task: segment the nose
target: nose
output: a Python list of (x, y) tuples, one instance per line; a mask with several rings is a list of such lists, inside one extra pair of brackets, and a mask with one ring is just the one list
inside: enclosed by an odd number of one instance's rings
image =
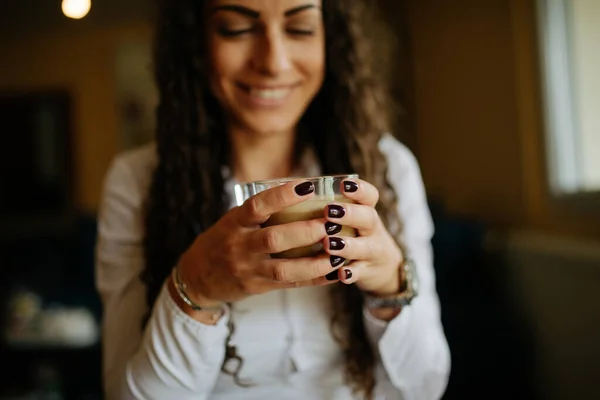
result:
[(275, 30), (270, 31), (265, 31), (258, 42), (254, 54), (253, 61), (254, 67), (259, 73), (271, 76), (277, 76), (291, 68), (291, 53), (286, 42), (286, 38), (280, 33)]

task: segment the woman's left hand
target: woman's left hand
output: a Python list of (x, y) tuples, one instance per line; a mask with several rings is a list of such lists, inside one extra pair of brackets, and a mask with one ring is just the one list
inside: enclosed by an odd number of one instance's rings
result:
[(324, 239), (323, 244), (325, 251), (332, 256), (342, 257), (353, 262), (337, 271), (339, 279), (346, 284), (356, 283), (361, 290), (377, 295), (384, 295), (398, 293), (400, 289), (400, 266), (403, 260), (403, 254), (396, 242), (386, 228), (375, 208), (379, 198), (379, 192), (374, 186), (364, 180), (346, 180), (342, 183), (344, 196), (356, 203), (331, 203), (325, 209), (325, 216), (329, 222), (347, 227), (355, 228), (358, 234), (357, 238), (330, 236)]

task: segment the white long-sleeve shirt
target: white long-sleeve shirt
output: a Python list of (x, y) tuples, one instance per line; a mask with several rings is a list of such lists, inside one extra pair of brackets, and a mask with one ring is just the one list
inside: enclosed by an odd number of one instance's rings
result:
[[(139, 277), (144, 265), (143, 248), (143, 212), (156, 162), (155, 146), (148, 146), (116, 156), (106, 176), (99, 222), (96, 275), (104, 309), (103, 330), (103, 355), (104, 387), (108, 399), (186, 400), (285, 399), (345, 400), (354, 398), (343, 378), (344, 362), (341, 349), (330, 333), (331, 302), (327, 286), (276, 291), (251, 297), (237, 303), (213, 326), (203, 324), (187, 316), (175, 303), (164, 286), (156, 302), (151, 318), (142, 333), (141, 322), (146, 309), (145, 288)], [(419, 296), (389, 323), (379, 320), (363, 309), (363, 314), (368, 337), (378, 356), (376, 399), (428, 400), (441, 398), (446, 386), (450, 367), (450, 356), (440, 319), (440, 308), (435, 286), (431, 242), (433, 226), (427, 205), (425, 192), (417, 162), (407, 148), (390, 136), (384, 136), (379, 145), (389, 164), (388, 179), (398, 195), (398, 209), (402, 222), (402, 242), (416, 262), (420, 288)], [(237, 386), (230, 376), (221, 372), (229, 318), (234, 318), (236, 329), (232, 340), (244, 362), (240, 377), (254, 384), (248, 388)], [(319, 168), (314, 162), (304, 166), (307, 175), (318, 175)], [(226, 188), (233, 201), (233, 179), (227, 179)]]

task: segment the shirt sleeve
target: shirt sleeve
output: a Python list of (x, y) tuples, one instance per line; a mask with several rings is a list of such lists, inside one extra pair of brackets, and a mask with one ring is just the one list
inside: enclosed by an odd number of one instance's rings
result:
[(172, 299), (165, 285), (162, 289), (146, 327), (142, 331), (142, 320), (147, 308), (144, 286), (139, 277), (144, 265), (142, 246), (143, 239), (142, 204), (145, 195), (142, 182), (144, 178), (135, 175), (131, 159), (120, 156), (115, 159), (106, 176), (99, 216), (98, 235), (96, 254), (96, 283), (103, 305), (102, 345), (103, 349), (103, 381), (106, 399), (206, 399), (214, 386), (224, 357), (224, 350), (229, 312), (214, 326), (205, 325), (187, 316)]
[(419, 282), (419, 293), (409, 306), (404, 307), (400, 314), (388, 323), (374, 317), (367, 309), (363, 310), (366, 331), (371, 343), (391, 382), (402, 394), (404, 400), (431, 400), (441, 398), (446, 388), (450, 370), (450, 353), (441, 322), (440, 304), (436, 290), (431, 241), (433, 234), (433, 225), (419, 168), (416, 160), (410, 151), (392, 137), (385, 137), (379, 145), (389, 162), (388, 179), (398, 196), (398, 210), (402, 225), (400, 242), (404, 245), (404, 249), (416, 262), (416, 272)]

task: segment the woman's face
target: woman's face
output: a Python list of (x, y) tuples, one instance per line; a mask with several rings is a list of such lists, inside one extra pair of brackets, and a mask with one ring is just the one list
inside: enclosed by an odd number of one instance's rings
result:
[(309, 104), (320, 89), (324, 79), (325, 61), (325, 36), (321, 11), (321, 0), (214, 0), (210, 3), (208, 28), (209, 56), (211, 64), (211, 89), (224, 108), (234, 124), (258, 134), (275, 134), (293, 129)]

